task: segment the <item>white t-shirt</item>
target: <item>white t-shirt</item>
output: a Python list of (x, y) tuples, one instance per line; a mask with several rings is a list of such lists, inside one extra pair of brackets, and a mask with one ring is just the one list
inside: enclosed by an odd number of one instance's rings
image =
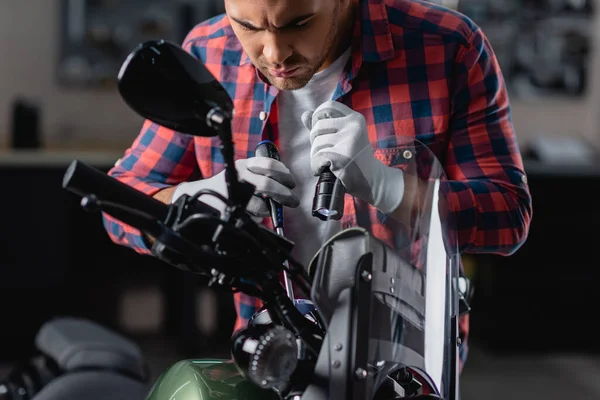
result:
[(332, 222), (324, 222), (312, 216), (312, 202), (318, 177), (314, 176), (310, 168), (310, 131), (305, 128), (301, 120), (301, 115), (306, 111), (313, 111), (325, 102), (331, 100), (345, 66), (351, 55), (350, 47), (345, 53), (327, 68), (315, 74), (305, 87), (291, 91), (282, 91), (277, 95), (279, 118), (279, 143), (281, 161), (289, 168), (296, 181), (296, 186), (293, 190), (300, 199), (299, 208), (284, 208), (284, 232), (285, 236), (296, 243), (292, 256), (306, 267), (323, 243), (327, 234), (326, 227)]

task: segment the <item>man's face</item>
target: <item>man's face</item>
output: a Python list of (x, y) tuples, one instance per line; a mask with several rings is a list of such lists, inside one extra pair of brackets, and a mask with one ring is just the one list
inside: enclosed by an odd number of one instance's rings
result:
[(274, 86), (281, 90), (294, 90), (304, 87), (312, 77), (324, 64), (331, 52), (335, 41), (339, 23), (340, 0), (226, 0), (225, 4), (227, 13), (235, 33), (252, 62)]

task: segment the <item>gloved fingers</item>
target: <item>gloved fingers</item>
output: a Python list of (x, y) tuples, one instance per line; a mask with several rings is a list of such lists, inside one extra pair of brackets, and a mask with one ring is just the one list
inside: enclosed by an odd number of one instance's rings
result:
[(354, 165), (349, 157), (329, 149), (324, 149), (311, 156), (310, 162), (311, 170), (314, 175), (319, 175), (325, 167), (329, 167), (332, 173), (339, 178), (341, 173), (351, 164)]
[(258, 224), (262, 223), (262, 222), (265, 217), (263, 216), (255, 216), (251, 214), (249, 214), (251, 218), (254, 222)]
[(340, 118), (353, 113), (353, 110), (342, 104), (338, 102), (334, 101), (327, 101), (319, 106), (315, 111), (308, 111), (304, 112), (301, 116), (301, 120), (304, 126), (310, 131), (319, 120), (335, 118)]
[(313, 127), (318, 120), (334, 118), (338, 118), (354, 114), (355, 111), (343, 104), (337, 101), (330, 100), (323, 103), (313, 112), (312, 121)]
[(310, 153), (311, 159), (315, 157), (318, 153), (322, 153), (327, 150), (331, 151), (336, 145), (336, 139), (334, 135), (330, 134), (322, 134), (324, 135), (319, 135), (315, 137), (314, 142), (312, 140)]
[(310, 130), (308, 131), (312, 130), (312, 122), (313, 112), (311, 111), (305, 111), (301, 116), (301, 120), (306, 129)]
[(324, 151), (320, 151), (322, 152), (316, 153), (311, 155), (310, 166), (312, 173), (316, 176), (320, 175), (323, 170), (327, 167), (331, 169), (332, 163), (330, 157), (330, 153)]
[[(342, 131), (354, 133), (359, 132), (360, 126), (356, 126), (356, 117), (353, 115), (336, 118), (322, 119), (314, 122), (310, 135), (311, 145), (317, 137), (327, 135), (333, 135)], [(341, 140), (343, 138), (333, 138), (333, 137), (329, 140), (336, 141)]]
[(335, 134), (339, 133), (340, 127), (340, 123), (330, 119), (331, 120), (321, 120), (316, 123), (313, 128), (310, 132), (310, 142), (312, 146), (318, 137), (329, 137), (328, 141), (335, 141)]
[(289, 188), (273, 178), (261, 175), (253, 175), (251, 183), (256, 186), (255, 192), (267, 197), (287, 207), (297, 207), (299, 204), (299, 199)]
[(265, 157), (253, 157), (248, 159), (247, 158), (246, 168), (249, 172), (255, 175), (264, 176), (272, 179), (291, 189), (295, 187), (296, 185), (295, 179), (288, 168), (281, 162), (271, 158)]
[(270, 215), (268, 207), (265, 199), (259, 196), (252, 196), (247, 206), (246, 211), (253, 216), (255, 223), (257, 219), (266, 217)]

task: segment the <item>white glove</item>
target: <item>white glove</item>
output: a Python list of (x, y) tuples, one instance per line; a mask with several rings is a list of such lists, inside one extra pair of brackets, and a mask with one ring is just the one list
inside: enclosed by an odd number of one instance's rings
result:
[(306, 111), (302, 116), (302, 121), (306, 128), (310, 130), (311, 154), (311, 170), (315, 175), (319, 175), (324, 167), (329, 167), (331, 171), (343, 184), (348, 194), (366, 201), (385, 213), (390, 213), (397, 209), (402, 200), (404, 191), (404, 178), (402, 170), (387, 166), (375, 158), (373, 148), (369, 140), (366, 123), (363, 115), (336, 101), (328, 101), (319, 106), (314, 112)]
[[(252, 157), (252, 158), (236, 160), (235, 164), (239, 179), (251, 183), (256, 187), (255, 194), (248, 203), (247, 212), (256, 217), (267, 217), (269, 213), (266, 201), (261, 195), (268, 197), (281, 204), (288, 207), (295, 207), (299, 206), (299, 200), (291, 190), (296, 184), (295, 180), (288, 168), (282, 162), (266, 157)], [(213, 177), (191, 182), (185, 182), (178, 185), (173, 194), (171, 201), (173, 203), (184, 194), (192, 196), (202, 189), (212, 189), (227, 198), (227, 189), (224, 170)], [(209, 195), (203, 195), (198, 199), (223, 213), (226, 205), (216, 197)]]

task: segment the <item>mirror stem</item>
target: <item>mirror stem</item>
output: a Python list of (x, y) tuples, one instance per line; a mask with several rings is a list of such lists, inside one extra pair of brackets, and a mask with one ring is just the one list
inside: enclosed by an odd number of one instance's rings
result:
[[(231, 121), (222, 111), (219, 107), (215, 107), (206, 116), (208, 125), (219, 132), (221, 143), (220, 149), (224, 159), (225, 177), (228, 193), (228, 197), (234, 205), (240, 205), (243, 200), (239, 188), (238, 174), (234, 162), (234, 146), (232, 138)], [(243, 207), (245, 210), (245, 203)]]

